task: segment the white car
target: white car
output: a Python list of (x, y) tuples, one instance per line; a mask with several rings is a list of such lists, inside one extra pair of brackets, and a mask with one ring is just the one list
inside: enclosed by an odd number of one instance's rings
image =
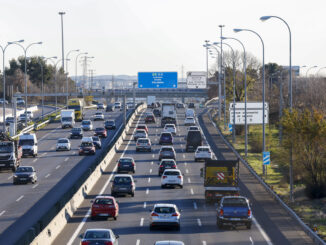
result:
[(165, 124), (164, 129), (163, 131), (166, 132), (168, 132), (174, 135), (176, 135), (176, 128), (174, 124)]
[(32, 111), (27, 111), (27, 115), (31, 120), (34, 116)]
[(184, 122), (186, 126), (191, 126), (195, 125), (195, 121), (193, 117), (187, 117)]
[(165, 226), (169, 226), (168, 227), (172, 226), (176, 228), (178, 230), (180, 230), (180, 219), (181, 215), (176, 205), (174, 204), (165, 204), (159, 203), (161, 204), (155, 204), (153, 210), (151, 211), (150, 218), (150, 229), (151, 231), (154, 227)]
[(206, 146), (198, 146), (196, 151), (195, 154), (195, 162), (200, 161), (198, 160), (212, 159), (213, 157), (212, 151), (211, 151), (210, 147)]
[(148, 138), (147, 132), (143, 129), (137, 129), (134, 134), (134, 141), (137, 141), (138, 138)]
[(156, 241), (154, 245), (185, 245), (184, 242), (180, 241), (168, 240), (164, 240), (166, 241)]
[(178, 186), (181, 188), (183, 188), (183, 176), (180, 170), (178, 169), (166, 169), (162, 175), (161, 178), (161, 188), (164, 188), (168, 186)]
[(104, 114), (101, 112), (96, 112), (94, 116), (94, 121), (97, 120), (104, 120)]
[(64, 138), (59, 138), (56, 145), (56, 151), (65, 150), (66, 150), (70, 151), (71, 149), (71, 144), (69, 140), (70, 139)]

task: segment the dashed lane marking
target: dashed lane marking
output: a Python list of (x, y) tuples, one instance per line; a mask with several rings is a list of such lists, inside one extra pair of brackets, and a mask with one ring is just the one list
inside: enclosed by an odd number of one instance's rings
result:
[(24, 195), (22, 195), (15, 201), (18, 202), (22, 199), (23, 199)]
[(186, 171), (187, 175), (189, 172), (189, 170), (187, 168)]
[(199, 209), (198, 208), (196, 202), (194, 202), (193, 205), (195, 210)]
[(151, 179), (152, 178), (148, 178), (148, 183), (150, 183)]
[(62, 165), (57, 165), (55, 169), (59, 169), (61, 166)]
[(35, 189), (39, 184), (38, 183), (34, 185), (33, 186), (32, 188)]
[(146, 193), (148, 196), (149, 192), (149, 188), (146, 189)]
[(144, 202), (144, 206), (142, 207), (146, 208), (147, 204), (148, 203)]
[(1, 217), (6, 211), (4, 209), (0, 214)]
[(12, 175), (8, 177), (8, 181), (9, 180), (14, 177), (13, 176), (13, 175)]
[(138, 239), (137, 238), (136, 245), (140, 245), (140, 240)]
[(144, 218), (141, 218), (140, 222), (140, 226), (143, 226), (144, 222)]
[(34, 164), (38, 159), (37, 158), (33, 160)]
[(199, 227), (200, 226), (201, 228), (202, 224), (201, 221), (198, 217), (197, 222)]
[(152, 173), (152, 169), (151, 168), (149, 172)]
[(188, 176), (187, 181), (188, 179), (188, 183), (191, 183), (191, 180)]
[(65, 162), (69, 160), (69, 157), (68, 157), (64, 159)]
[(44, 177), (47, 178), (52, 174), (48, 174)]
[(191, 195), (194, 195), (194, 192), (192, 188), (190, 189)]

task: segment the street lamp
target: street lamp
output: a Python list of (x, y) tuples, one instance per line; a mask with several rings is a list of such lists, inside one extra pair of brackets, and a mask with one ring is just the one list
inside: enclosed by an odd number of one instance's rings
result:
[[(258, 33), (250, 29), (234, 29), (232, 30), (236, 33), (238, 32), (245, 31), (250, 32), (256, 35), (260, 40), (262, 44), (262, 106), (263, 112), (262, 119), (263, 126), (262, 124), (263, 131), (262, 129), (263, 138), (262, 147), (262, 151), (265, 152), (265, 51), (263, 39), (261, 37)], [(265, 166), (266, 165), (262, 164), (263, 174), (265, 174)]]
[(87, 52), (83, 52), (85, 53), (80, 53), (76, 56), (75, 61), (75, 79), (76, 89), (77, 87), (77, 65), (78, 57), (81, 55), (86, 55), (89, 53)]
[[(43, 43), (41, 42), (36, 42), (29, 44), (26, 48), (22, 45), (19, 43), (24, 41), (22, 40), (14, 42), (10, 42), (7, 44), (15, 44), (19, 46), (23, 49), (24, 53), (24, 71), (25, 89), (25, 115), (27, 115), (27, 66), (26, 62), (27, 52), (29, 48), (33, 45), (39, 44), (40, 45)], [(27, 126), (27, 116), (25, 116), (25, 122)]]
[(245, 98), (245, 157), (247, 158), (248, 149), (248, 145), (247, 127), (247, 84), (246, 67), (246, 52), (245, 47), (242, 42), (238, 39), (230, 37), (222, 37), (222, 40), (228, 39), (237, 41), (238, 42), (239, 42), (243, 49), (244, 54), (243, 57), (244, 62), (243, 63), (244, 76), (244, 80)]
[(316, 76), (318, 76), (318, 75), (321, 70), (326, 68), (326, 67), (322, 67), (317, 71)]
[(78, 52), (81, 50), (77, 49), (75, 50), (71, 50), (67, 53), (66, 58), (67, 62), (66, 60), (66, 92), (67, 90), (66, 103), (68, 107), (68, 91), (69, 93), (68, 86), (68, 58), (70, 53), (74, 52)]
[[(5, 67), (5, 52), (8, 46), (12, 44), (14, 42), (8, 42), (4, 47), (0, 45), (1, 51), (2, 49), (3, 59), (3, 132), (6, 132), (5, 117), (5, 90), (6, 84)], [(24, 40), (20, 40), (18, 41), (14, 41), (19, 43), (21, 42), (24, 42)]]
[(63, 24), (63, 15), (65, 15), (65, 12), (61, 12), (57, 13), (61, 16), (61, 26), (62, 42), (62, 60), (61, 58), (62, 62), (62, 68), (64, 71), (64, 39)]
[(206, 80), (208, 84), (208, 48), (209, 50), (208, 46), (209, 40), (205, 40), (205, 43), (207, 44), (203, 45), (206, 49)]
[(306, 72), (306, 77), (308, 77), (308, 73), (311, 69), (319, 67), (315, 65), (310, 67), (309, 67)]

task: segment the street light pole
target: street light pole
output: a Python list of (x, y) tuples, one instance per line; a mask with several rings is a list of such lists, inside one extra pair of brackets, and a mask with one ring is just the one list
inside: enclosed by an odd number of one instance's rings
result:
[[(223, 67), (223, 47), (222, 49), (223, 44), (222, 33), (224, 25), (219, 25), (220, 31), (220, 42), (221, 40), (220, 47), (220, 65), (219, 82), (219, 122), (221, 119), (221, 89), (222, 85), (221, 83), (222, 79)], [(225, 117), (224, 119), (224, 127), (225, 125)], [(224, 104), (225, 102), (225, 97), (224, 99)]]
[(206, 45), (205, 43), (204, 47), (206, 47), (206, 80), (208, 84), (208, 46), (209, 40), (205, 40)]
[[(76, 89), (77, 87), (77, 65), (78, 57), (81, 55), (86, 55), (89, 53), (87, 52), (83, 52), (85, 53), (80, 53), (76, 56), (75, 61), (75, 77)], [(77, 90), (76, 92), (78, 92)]]
[(68, 95), (69, 91), (68, 87), (69, 89), (68, 84), (68, 58), (70, 53), (75, 52), (79, 52), (80, 50), (78, 49), (76, 50), (71, 50), (67, 53), (66, 58), (66, 89), (67, 93), (66, 100), (66, 104), (68, 107)]
[(246, 52), (245, 47), (242, 42), (238, 39), (230, 37), (222, 37), (223, 40), (227, 39), (234, 40), (240, 43), (243, 49), (244, 54), (243, 55), (243, 60), (244, 58), (243, 64), (244, 76), (244, 80), (245, 98), (245, 158), (247, 158), (248, 150), (248, 145), (247, 124), (247, 83), (246, 66)]
[(65, 12), (60, 12), (58, 13), (61, 17), (61, 30), (62, 38), (61, 36), (62, 40), (62, 68), (64, 71), (64, 39), (63, 24), (63, 15), (65, 15)]

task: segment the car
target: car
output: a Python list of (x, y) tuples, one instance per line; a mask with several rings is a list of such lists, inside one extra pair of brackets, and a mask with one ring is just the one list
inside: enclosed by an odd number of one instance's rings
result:
[(202, 146), (203, 138), (200, 130), (190, 130), (187, 132), (187, 136), (185, 137), (186, 141), (186, 152), (193, 151), (194, 151), (198, 148), (196, 147)]
[(25, 115), (27, 114), (23, 113), (19, 115), (18, 120), (20, 122), (25, 122), (26, 120), (27, 117), (27, 122), (30, 122), (31, 121), (29, 117)]
[(107, 105), (106, 110), (106, 112), (114, 112), (115, 108), (115, 106), (113, 105)]
[(7, 100), (3, 100), (3, 98), (0, 98), (0, 104), (3, 104), (3, 101), (5, 101), (5, 104), (8, 104), (8, 101)]
[(202, 160), (211, 159), (213, 158), (213, 155), (211, 150), (209, 146), (198, 146), (195, 153), (195, 162)]
[(151, 146), (151, 142), (149, 138), (138, 138), (136, 142), (136, 152), (142, 151), (146, 151), (150, 152), (152, 151)]
[(107, 137), (107, 132), (105, 128), (103, 127), (99, 127), (95, 128), (94, 132), (94, 136), (97, 136), (105, 138)]
[(183, 188), (183, 176), (180, 170), (178, 169), (165, 169), (165, 170), (162, 175), (161, 180), (161, 188), (164, 188), (168, 186), (178, 186), (181, 188)]
[(195, 111), (192, 109), (187, 109), (185, 113), (185, 117), (187, 118), (188, 117), (193, 117), (194, 119), (195, 115)]
[(96, 112), (94, 116), (94, 121), (99, 120), (104, 120), (104, 114), (101, 112)]
[(97, 109), (104, 109), (104, 104), (102, 103), (98, 103), (97, 105)]
[(119, 109), (120, 111), (121, 107), (121, 102), (115, 102), (114, 104), (114, 108), (117, 109)]
[(185, 126), (192, 126), (196, 124), (194, 118), (192, 117), (187, 117), (184, 122)]
[(115, 175), (113, 180), (112, 182), (111, 191), (111, 195), (115, 197), (116, 196), (120, 194), (128, 195), (128, 194), (134, 197), (135, 189), (135, 182), (133, 179), (132, 175), (126, 174), (118, 174), (116, 175)]
[(93, 141), (94, 146), (95, 144), (96, 149), (101, 149), (101, 141), (99, 137), (97, 136), (93, 136), (91, 137)]
[(93, 129), (93, 125), (91, 121), (92, 120), (83, 120), (81, 124), (81, 128), (85, 131), (89, 131)]
[(172, 134), (172, 135), (176, 135), (176, 128), (174, 124), (165, 124), (163, 131), (166, 132), (168, 132)]
[(130, 172), (135, 173), (136, 169), (136, 164), (134, 159), (130, 157), (123, 157), (118, 160), (118, 165), (117, 172), (119, 173), (126, 172)]
[(114, 120), (108, 120), (106, 121), (105, 121), (104, 125), (106, 129), (116, 129), (116, 125)]
[(136, 131), (135, 129), (134, 137), (134, 141), (137, 141), (138, 138), (148, 138), (147, 132), (143, 129), (137, 129)]
[(176, 108), (180, 109), (185, 108), (185, 107), (183, 103), (177, 103), (176, 106)]
[(20, 106), (24, 106), (25, 104), (25, 102), (23, 98), (18, 97), (16, 100), (17, 105)]
[(140, 129), (144, 129), (146, 132), (147, 133), (148, 133), (148, 129), (147, 125), (143, 124), (138, 124), (136, 130)]
[(71, 149), (71, 144), (68, 138), (59, 138), (57, 141), (56, 147), (56, 151), (65, 150), (70, 151)]
[(249, 201), (246, 197), (240, 196), (226, 196), (222, 197), (218, 205), (217, 212), (217, 225), (219, 229), (221, 229), (226, 225), (230, 225), (234, 227), (238, 225), (244, 225), (248, 228), (246, 229), (251, 229), (252, 221), (252, 212)]
[(165, 240), (163, 241), (156, 241), (154, 245), (185, 245), (184, 242), (180, 241), (169, 240)]
[(23, 134), (19, 136), (19, 141), (18, 143), (22, 148), (23, 157), (30, 156), (34, 157), (35, 158), (38, 154), (38, 142), (37, 137), (35, 133), (23, 133)]
[(32, 111), (26, 111), (27, 115), (29, 119), (32, 119), (34, 116)]
[(6, 116), (5, 122), (8, 127), (10, 124), (10, 123), (14, 123), (15, 119), (14, 121), (14, 117), (9, 117), (11, 116), (7, 117)]
[(79, 149), (79, 155), (94, 155), (96, 154), (96, 150), (95, 146), (93, 142), (89, 140), (90, 141), (82, 141), (82, 142)]
[(176, 154), (174, 148), (171, 146), (162, 146), (159, 152), (159, 161), (161, 161), (163, 159), (172, 159), (176, 160)]
[(189, 103), (188, 106), (188, 108), (195, 108), (195, 104), (193, 103)]
[(100, 244), (114, 245), (118, 245), (118, 240), (119, 236), (115, 234), (114, 233), (111, 229), (100, 229), (96, 228), (98, 229), (87, 229), (84, 234), (85, 235), (80, 235), (80, 238), (82, 238), (81, 243), (81, 245)]
[(193, 130), (200, 130), (198, 126), (190, 126), (188, 129), (188, 131)]
[(146, 115), (145, 119), (145, 123), (156, 123), (156, 120), (154, 115), (152, 114), (150, 115)]
[(161, 133), (159, 140), (159, 144), (161, 145), (166, 144), (171, 144), (172, 146), (173, 142), (173, 137), (171, 133), (169, 132), (165, 132)]
[(161, 117), (161, 110), (156, 108), (156, 109), (153, 110), (153, 113), (155, 117)]
[(162, 159), (159, 165), (158, 174), (160, 177), (163, 174), (166, 169), (177, 169), (177, 165), (175, 161), (176, 160), (170, 159)]
[(81, 128), (75, 127), (77, 128), (72, 128), (71, 130), (70, 137), (71, 139), (76, 138), (83, 138), (83, 132)]
[(33, 184), (37, 182), (37, 178), (35, 169), (31, 166), (21, 166), (17, 168), (13, 176), (13, 184), (25, 183), (29, 183), (30, 182)]
[(106, 218), (111, 217), (115, 220), (116, 220), (119, 214), (119, 206), (117, 202), (114, 197), (110, 196), (96, 196), (94, 200), (91, 201), (92, 205), (91, 210), (91, 219), (95, 219), (99, 217), (104, 217)]
[(180, 215), (181, 209), (180, 212), (178, 208), (175, 204), (171, 204), (157, 203), (159, 204), (155, 204), (153, 210), (149, 211), (151, 212), (150, 217), (150, 225), (149, 227), (151, 231), (154, 228), (162, 226), (175, 228), (176, 230), (180, 230), (180, 221), (181, 213)]

